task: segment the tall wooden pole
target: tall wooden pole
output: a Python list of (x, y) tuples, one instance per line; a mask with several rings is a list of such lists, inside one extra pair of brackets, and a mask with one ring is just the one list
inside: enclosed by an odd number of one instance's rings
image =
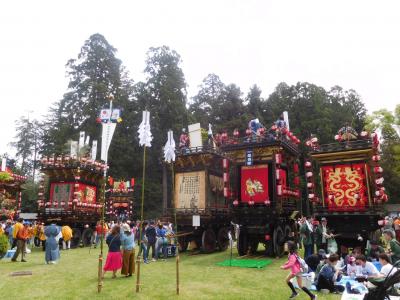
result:
[(136, 291), (137, 294), (140, 290), (140, 266), (141, 258), (140, 256), (142, 244), (142, 240), (144, 228), (143, 229), (144, 213), (144, 201), (145, 181), (145, 176), (146, 156), (146, 145), (144, 145), (143, 158), (143, 167), (142, 182), (141, 203), (141, 212), (140, 231), (139, 252), (138, 256), (137, 257), (137, 270)]
[[(108, 161), (108, 153), (107, 153), (105, 161), (105, 167), (103, 176), (103, 180), (102, 203), (101, 224), (102, 230), (101, 228), (100, 245), (100, 251), (98, 265), (98, 293), (100, 293), (103, 285), (103, 269), (102, 271), (103, 263), (103, 257), (104, 239), (104, 235), (105, 213), (105, 202), (106, 204), (105, 198), (106, 188)], [(109, 117), (106, 130), (107, 130), (106, 141), (102, 141), (102, 143), (106, 143), (107, 148), (108, 148), (109, 138), (109, 126), (111, 122), (112, 108), (112, 102), (113, 98), (111, 96), (110, 98), (110, 110)]]
[[(172, 195), (173, 201), (170, 202), (173, 203), (174, 207), (174, 212), (175, 232), (175, 236), (178, 236), (178, 231), (177, 216), (176, 212), (175, 193), (175, 180), (174, 175), (175, 177), (174, 170), (174, 165), (172, 161), (171, 165), (172, 181)], [(178, 238), (176, 238), (176, 292), (178, 296), (180, 291), (179, 286), (179, 263), (180, 259), (179, 254), (179, 245)]]

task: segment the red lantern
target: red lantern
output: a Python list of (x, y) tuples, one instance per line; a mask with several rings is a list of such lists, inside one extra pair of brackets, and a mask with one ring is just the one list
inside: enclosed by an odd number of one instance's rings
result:
[(310, 199), (314, 199), (315, 195), (313, 194), (308, 194), (308, 198)]
[(313, 173), (311, 172), (306, 172), (306, 176), (307, 178), (311, 178), (313, 175)]
[(311, 168), (312, 167), (312, 163), (310, 161), (306, 161), (305, 163), (305, 167), (307, 168)]
[(239, 203), (237, 199), (233, 201), (233, 205), (236, 206), (238, 206)]
[(277, 185), (277, 195), (280, 196), (283, 194), (282, 187), (282, 185)]
[(294, 179), (294, 185), (298, 186), (300, 183), (300, 178), (297, 176), (295, 176)]
[(374, 168), (374, 172), (377, 173), (382, 173), (383, 172), (383, 168), (379, 166), (375, 167)]
[(233, 135), (235, 138), (239, 137), (239, 133), (238, 129), (234, 129), (233, 134)]
[(282, 162), (282, 154), (278, 153), (276, 154), (275, 155), (275, 160), (276, 164), (281, 164)]
[(246, 135), (250, 136), (252, 132), (251, 129), (247, 128), (249, 129), (246, 129)]
[(310, 182), (307, 183), (307, 188), (311, 189), (312, 188), (314, 187), (314, 183)]
[(296, 162), (293, 166), (293, 172), (295, 173), (299, 173), (299, 166)]
[(275, 131), (279, 128), (275, 125), (273, 125), (271, 128), (271, 130)]

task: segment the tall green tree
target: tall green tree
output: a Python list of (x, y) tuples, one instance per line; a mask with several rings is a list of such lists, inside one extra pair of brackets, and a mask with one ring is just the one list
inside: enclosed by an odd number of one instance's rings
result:
[(394, 112), (384, 109), (374, 112), (366, 118), (366, 129), (372, 131), (376, 131), (381, 134), (382, 139), (381, 149), (382, 153), (381, 157), (382, 157), (381, 165), (384, 170), (383, 174), (385, 181), (384, 183), (390, 202), (399, 203), (400, 187), (400, 105), (397, 106)]
[(62, 153), (66, 142), (71, 139), (77, 140), (79, 131), (84, 131), (93, 138), (100, 138), (101, 127), (96, 122), (100, 109), (108, 106), (108, 97), (113, 94), (115, 101), (115, 106), (123, 107), (129, 100), (131, 89), (131, 83), (120, 60), (116, 56), (117, 51), (101, 34), (94, 34), (85, 42), (77, 58), (69, 60), (66, 66), (69, 79), (68, 91), (64, 94), (63, 98), (52, 107), (47, 118), (45, 135), (43, 140), (45, 144), (44, 154)]
[(261, 90), (257, 85), (253, 85), (250, 89), (246, 97), (247, 109), (249, 115), (252, 119), (257, 118), (258, 118), (263, 125), (265, 122), (264, 118), (265, 108), (265, 103), (264, 99), (262, 99), (261, 95), (262, 91)]
[(42, 125), (36, 120), (31, 120), (26, 117), (22, 117), (16, 121), (16, 130), (15, 141), (10, 144), (15, 148), (16, 152), (16, 158), (20, 161), (20, 165), (19, 169), (20, 173), (26, 176), (31, 176), (34, 180), (37, 163), (37, 157), (41, 147)]
[(221, 80), (216, 74), (208, 74), (204, 79), (199, 87), (198, 93), (192, 98), (192, 102), (189, 107), (189, 111), (192, 117), (194, 122), (200, 122), (203, 129), (204, 128), (208, 128), (208, 124), (214, 124), (215, 120), (214, 119), (217, 115), (216, 111), (223, 101), (224, 94), (225, 88), (225, 84)]

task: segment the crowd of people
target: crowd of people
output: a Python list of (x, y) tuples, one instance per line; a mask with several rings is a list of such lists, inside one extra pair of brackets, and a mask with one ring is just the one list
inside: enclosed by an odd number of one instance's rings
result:
[(72, 230), (67, 224), (61, 227), (54, 224), (48, 224), (46, 227), (44, 223), (36, 222), (24, 221), (21, 217), (15, 221), (11, 220), (3, 221), (0, 224), (0, 234), (6, 235), (9, 243), (10, 248), (14, 251), (11, 260), (13, 262), (17, 262), (18, 257), (21, 257), (21, 262), (26, 262), (26, 254), (31, 252), (31, 249), (35, 247), (41, 247), (45, 254), (45, 260), (46, 264), (56, 264), (60, 256), (59, 251), (59, 244), (62, 239), (63, 249), (70, 249), (70, 241), (72, 237)]
[[(387, 217), (381, 232), (381, 238), (378, 240), (371, 240), (366, 242), (366, 247), (358, 246), (349, 249), (341, 245), (339, 250), (335, 238), (337, 234), (330, 230), (326, 218), (323, 218), (319, 221), (307, 216), (298, 220), (299, 230), (300, 235), (298, 242), (294, 241), (289, 241), (287, 245), (289, 254), (287, 263), (280, 268), (285, 269), (290, 269), (290, 273), (287, 278), (286, 281), (292, 293), (290, 298), (295, 298), (298, 294), (293, 285), (293, 280), (296, 279), (298, 286), (307, 293), (310, 299), (316, 299), (315, 295), (302, 285), (302, 278), (305, 273), (311, 274), (316, 288), (319, 291), (335, 293), (340, 293), (344, 291), (345, 287), (337, 284), (341, 279), (344, 274), (359, 281), (365, 280), (368, 288), (374, 288), (373, 283), (373, 279), (381, 279), (386, 277), (390, 274), (394, 274), (397, 270), (396, 266), (400, 259), (400, 242), (398, 241), (400, 228), (400, 219), (396, 218), (392, 219)], [(298, 248), (304, 248), (304, 258), (301, 258), (298, 253)], [(361, 244), (362, 239), (357, 237)]]
[[(114, 272), (112, 276), (114, 279), (118, 270), (121, 269), (121, 274), (127, 277), (131, 276), (135, 271), (135, 250), (136, 244), (140, 244), (138, 252), (138, 256), (143, 257), (143, 263), (148, 264), (152, 261), (162, 260), (165, 261), (169, 255), (173, 256), (175, 253), (175, 244), (173, 226), (171, 223), (164, 224), (160, 221), (154, 222), (155, 221), (133, 222), (128, 221), (124, 223), (117, 223), (111, 222), (102, 226), (100, 222), (96, 225), (94, 240), (94, 247), (98, 247), (102, 236), (105, 240), (109, 249), (105, 264), (103, 270), (103, 276), (108, 271)], [(151, 261), (149, 258), (151, 250)]]
[[(124, 276), (131, 276), (135, 271), (135, 250), (136, 244), (140, 244), (139, 253), (143, 258), (143, 262), (147, 264), (159, 260), (165, 260), (170, 256), (175, 255), (175, 244), (173, 227), (171, 223), (163, 223), (159, 221), (130, 222), (130, 221), (116, 223), (112, 221), (103, 225), (99, 221), (93, 230), (93, 235), (91, 241), (95, 249), (100, 244), (102, 237), (104, 242), (108, 245), (108, 253), (104, 269), (104, 273), (112, 270), (114, 278), (119, 268)], [(56, 224), (50, 224), (46, 225), (40, 222), (35, 222), (25, 221), (21, 218), (16, 221), (10, 220), (0, 222), (0, 234), (6, 235), (9, 242), (9, 246), (13, 254), (11, 261), (16, 263), (19, 258), (21, 262), (26, 262), (26, 254), (31, 252), (34, 247), (41, 248), (45, 253), (45, 260), (46, 264), (56, 264), (60, 257), (60, 246), (64, 250), (69, 250), (71, 247), (71, 240), (73, 237), (72, 229), (67, 225), (60, 226)]]

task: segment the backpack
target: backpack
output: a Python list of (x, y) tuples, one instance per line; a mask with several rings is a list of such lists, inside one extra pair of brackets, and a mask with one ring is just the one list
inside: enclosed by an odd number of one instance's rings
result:
[(304, 273), (308, 273), (309, 268), (305, 260), (297, 255), (296, 254), (296, 258), (300, 265), (301, 272)]

